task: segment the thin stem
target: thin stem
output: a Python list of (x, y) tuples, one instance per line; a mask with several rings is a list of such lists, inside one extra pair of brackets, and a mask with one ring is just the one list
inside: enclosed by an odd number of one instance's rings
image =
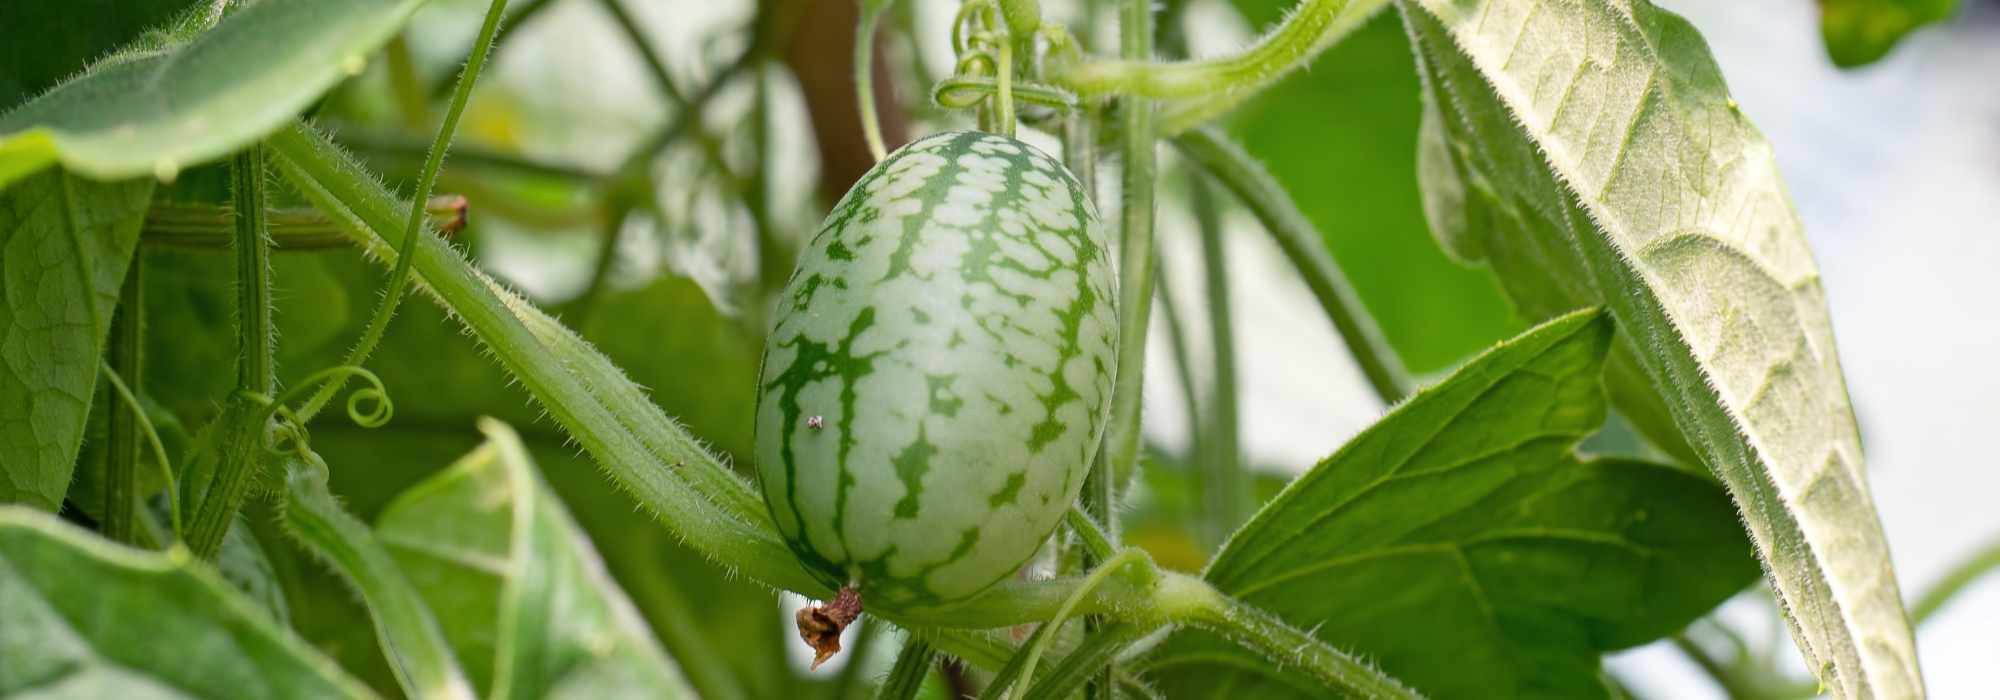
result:
[(1326, 687), (1350, 696), (1364, 698), (1415, 698), (1420, 697), (1395, 679), (1262, 610), (1203, 585), (1197, 588), (1189, 584), (1172, 596), (1182, 613), (1180, 620), (1189, 625), (1215, 633), (1244, 646), (1289, 669), (1293, 668), (1305, 672)]
[(168, 509), (173, 535), (177, 540), (182, 531), (181, 518), (174, 475), (165, 447), (149, 417), (145, 414), (144, 407), (129, 386), (112, 368), (108, 363), (100, 362), (100, 369), (126, 410), (133, 415), (136, 426), (145, 438), (162, 478), (163, 490), (168, 500)]
[[(122, 408), (119, 403), (107, 402), (107, 449), (103, 533), (111, 540), (129, 545), (138, 544), (137, 517), (138, 496), (137, 477), (139, 456), (138, 425), (145, 418), (142, 414)], [(127, 375), (140, 382), (143, 329), (143, 273), (145, 257), (142, 253), (133, 255), (120, 290), (120, 296), (107, 341), (105, 371), (108, 376)]]
[(887, 152), (881, 130), (873, 86), (873, 70), (874, 40), (881, 14), (892, 4), (894, 0), (863, 0), (854, 43), (854, 81), (864, 137), (871, 154), (877, 162), (886, 158)]
[(1114, 555), (1117, 551), (1105, 531), (1086, 513), (1078, 507), (1073, 506), (1065, 512), (1065, 521), (1078, 538), (1089, 558), (1094, 561), (1103, 561)]
[[(532, 24), (533, 20), (554, 4), (553, 0), (529, 0), (516, 6), (516, 11), (504, 21), (491, 43), (495, 47), (505, 47), (508, 39), (512, 34)], [(452, 93), (456, 82), (440, 80), (431, 86), (429, 96), (433, 100), (444, 98)], [(467, 50), (468, 62), (472, 52), (485, 53), (476, 40)]]
[(1257, 217), (1301, 275), (1353, 355), (1368, 382), (1384, 403), (1394, 403), (1410, 392), (1411, 382), (1399, 359), (1327, 251), (1321, 235), (1274, 178), (1244, 150), (1213, 128), (1187, 132), (1172, 140), (1178, 149), (1234, 194)]
[[(1120, 224), (1119, 347), (1111, 416), (1105, 440), (1104, 460), (1109, 462), (1111, 482), (1102, 486), (1107, 489), (1131, 474), (1138, 457), (1141, 433), (1139, 422), (1153, 281), (1154, 198), (1156, 155), (1151, 128), (1152, 105), (1143, 98), (1127, 98), (1120, 113), (1123, 122)], [(1152, 28), (1151, 3), (1147, 0), (1125, 0), (1121, 6), (1121, 52), (1127, 59), (1142, 60), (1152, 56)], [(1104, 523), (1116, 542), (1117, 522), (1107, 517), (1110, 508), (1093, 506), (1090, 513)]]
[(1120, 55), (1122, 60), (1078, 63), (1052, 76), (1060, 83), (1086, 96), (1118, 94), (1163, 98), (1185, 98), (1256, 92), (1294, 69), (1302, 66), (1339, 36), (1339, 20), (1348, 0), (1304, 0), (1278, 27), (1245, 49), (1230, 55), (1204, 59), (1154, 63), (1149, 56)]
[(249, 403), (255, 399), (267, 400), (275, 387), (273, 334), (271, 324), (269, 247), (265, 227), (264, 163), (262, 146), (254, 145), (236, 155), (231, 168), (237, 272), (238, 339), (237, 388), (216, 420), (212, 468), (197, 470), (201, 459), (190, 459), (189, 477), (206, 477), (205, 483), (189, 481), (189, 498), (181, 499), (192, 509), (187, 536), (188, 547), (201, 559), (213, 561), (219, 552), (222, 540), (255, 480), (258, 466), (264, 461), (263, 444), (267, 422)]
[(1977, 580), (2000, 569), (2000, 537), (1996, 539), (1956, 566), (1921, 595), (1910, 610), (1913, 623), (1920, 625), (1946, 606), (1955, 596)]
[[(235, 230), (233, 208), (209, 204), (156, 202), (147, 211), (141, 233), (141, 243), (151, 246), (197, 249), (227, 250), (232, 247)], [(309, 208), (266, 209), (265, 219), (266, 233), (273, 253), (293, 251), (345, 248), (351, 245), (339, 226), (323, 213)], [(464, 197), (453, 195), (432, 198), (426, 207), (431, 224), (442, 233), (452, 233), (463, 227), (468, 206)]]
[(1111, 663), (1119, 653), (1151, 632), (1154, 626), (1129, 623), (1119, 623), (1103, 627), (1089, 634), (1059, 665), (1030, 687), (1024, 700), (1058, 700), (1072, 696), (1093, 673)]
[[(1022, 697), (1020, 690), (1032, 680), (1040, 657), (1050, 642), (1073, 612), (1078, 604), (1111, 575), (1129, 565), (1146, 561), (1144, 552), (1129, 548), (1106, 560), (1092, 571), (1056, 611), (1055, 615), (1036, 629), (1023, 652), (1024, 659), (1014, 677), (1008, 677), (1007, 671), (1015, 665), (1011, 662), (987, 688), (981, 697), (1004, 697), (1009, 699)], [(1004, 688), (1005, 696), (999, 694)]]
[[(417, 202), (428, 201), (444, 158), (474, 86), (487, 58), (506, 6), (506, 0), (492, 0), (485, 18), (423, 167), (413, 200)], [(391, 275), (386, 293), (376, 308), (360, 340), (340, 364), (359, 367), (365, 363), (385, 333), (409, 284), (414, 256), (401, 255)], [(302, 423), (309, 422), (346, 384), (344, 378), (323, 385), (297, 412)], [(400, 251), (413, 251), (424, 229), (425, 209), (414, 205), (409, 208)]]
[(1206, 453), (1203, 441), (1204, 437), (1201, 427), (1205, 424), (1192, 368), (1193, 360), (1183, 319), (1173, 297), (1171, 279), (1167, 268), (1156, 261), (1156, 278), (1155, 295), (1161, 316), (1166, 323), (1169, 344), (1173, 352), (1176, 378), (1180, 386), (1188, 424), (1189, 445), (1186, 453), (1190, 462), (1198, 460)]
[(996, 51), (998, 56), (996, 73), (997, 89), (995, 98), (996, 112), (995, 118), (998, 123), (999, 133), (1012, 138), (1016, 131), (1016, 123), (1013, 88), (1014, 58), (1014, 44), (1010, 42), (1002, 42)]
[[(1153, 106), (1146, 98), (1127, 98), (1122, 106), (1120, 239), (1119, 340), (1111, 412), (1104, 442), (1086, 488), (1086, 509), (1104, 525), (1111, 543), (1115, 546), (1121, 541), (1115, 503), (1117, 487), (1135, 471), (1141, 435), (1140, 415), (1153, 279), (1154, 192), (1157, 156), (1152, 128)], [(1152, 61), (1154, 32), (1151, 0), (1122, 0), (1120, 7), (1120, 57), (1132, 61)], [(1109, 698), (1118, 674), (1117, 663), (1106, 663), (1088, 696), (1095, 698)], [(1101, 628), (1102, 620), (1087, 620), (1086, 633)]]
[(937, 649), (932, 643), (918, 634), (912, 633), (897, 656), (894, 666), (874, 697), (878, 700), (909, 700), (917, 696), (929, 674), (933, 660), (937, 658)]
[(237, 262), (238, 364), (237, 388), (265, 396), (273, 393), (275, 382), (274, 356), (273, 301), (270, 295), (270, 247), (265, 225), (266, 205), (264, 163), (261, 146), (253, 145), (236, 156), (231, 168), (235, 258)]
[(1201, 462), (1202, 490), (1207, 500), (1209, 546), (1217, 546), (1246, 518), (1251, 507), (1248, 478), (1241, 463), (1236, 358), (1230, 297), (1227, 249), (1216, 203), (1207, 183), (1198, 178), (1190, 178), (1190, 199), (1200, 231), (1213, 364), (1207, 411), (1203, 411), (1206, 422), (1197, 426), (1202, 435), (1200, 442), (1206, 453)]

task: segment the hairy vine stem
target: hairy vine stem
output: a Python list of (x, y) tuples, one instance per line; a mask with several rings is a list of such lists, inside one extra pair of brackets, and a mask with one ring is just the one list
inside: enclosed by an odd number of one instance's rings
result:
[[(435, 185), (438, 174), (472, 90), (488, 56), (507, 4), (506, 0), (492, 0), (422, 170), (414, 198), (416, 202), (427, 202)], [(391, 275), (385, 295), (378, 304), (361, 338), (341, 364), (353, 366), (363, 365), (380, 342), (410, 282), (412, 256), (401, 256)], [(297, 412), (302, 423), (310, 422), (344, 385), (344, 379), (324, 384)], [(401, 250), (412, 250), (425, 229), (425, 208), (412, 204), (407, 215)]]
[(876, 700), (911, 700), (917, 696), (928, 676), (933, 661), (937, 656), (937, 650), (933, 643), (912, 632), (899, 653), (888, 676), (882, 683), (875, 696)]

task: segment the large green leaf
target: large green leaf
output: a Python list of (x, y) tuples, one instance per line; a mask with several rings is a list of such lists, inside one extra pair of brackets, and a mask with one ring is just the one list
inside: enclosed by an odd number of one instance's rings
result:
[(0, 621), (0, 696), (159, 698), (366, 698), (374, 695), (280, 626), (182, 550), (161, 554), (118, 547), (50, 516), (18, 507), (0, 506)]
[(440, 614), (447, 633), (493, 697), (695, 697), (677, 668), (665, 655), (637, 611), (613, 583), (587, 539), (537, 473), (520, 438), (502, 423), (489, 420), (481, 422), (490, 442), (443, 473), (407, 491), (381, 515), (377, 531)]
[[(1406, 38), (1391, 13), (1382, 12), (1331, 47), (1306, 70), (1300, 70), (1242, 108), (1227, 122), (1229, 133), (1268, 167), (1324, 238), (1324, 243), (1393, 347), (1412, 371), (1422, 373), (1444, 370), (1485, 347), (1524, 328), (1485, 271), (1463, 268), (1441, 254), (1427, 236), (1416, 173), (1410, 157), (1418, 140), (1419, 87)], [(1237, 0), (1236, 4), (1253, 26), (1269, 25), (1297, 3), (1292, 0)], [(1348, 12), (1365, 12), (1381, 3), (1355, 0)]]
[[(1653, 640), (1680, 628), (1756, 579), (1757, 568), (1725, 493), (1710, 480), (1673, 468), (1632, 461), (1581, 458), (1573, 447), (1602, 424), (1607, 411), (1600, 376), (1613, 328), (1600, 311), (1583, 311), (1549, 322), (1480, 356), (1436, 387), (1422, 391), (1285, 489), (1226, 544), (1204, 576), (1220, 589), (1309, 630), (1336, 647), (1362, 654), (1423, 693), (1440, 698), (1605, 698), (1599, 679), (1598, 655)], [(1158, 659), (1178, 688), (1261, 685), (1260, 698), (1291, 685), (1291, 678), (1272, 672), (1235, 677), (1229, 643), (1203, 635), (1184, 635), (1165, 646)]]
[(88, 71), (0, 117), (0, 186), (58, 160), (71, 170), (100, 180), (152, 175), (168, 180), (187, 167), (221, 158), (283, 125), (343, 78), (360, 70), (366, 58), (399, 30), (422, 0), (266, 0), (235, 10), (214, 27), (179, 44), (126, 51), (98, 63)]
[(1489, 261), (1523, 311), (1544, 318), (1581, 306), (1606, 305), (1622, 330), (1608, 379), (1614, 398), (1641, 431), (1666, 445), (1681, 442), (1724, 482), (1738, 505), (1810, 666), (1828, 688), (1845, 697), (1915, 697), (1923, 693), (1917, 658), (1884, 538), (1867, 488), (1861, 447), (1843, 381), (1819, 276), (1766, 142), (1735, 106), (1700, 36), (1683, 20), (1640, 0), (1521, 1), (1427, 0), (1401, 3), (1436, 114), (1439, 144), (1427, 154), (1426, 181), (1438, 196), (1440, 237), (1458, 253)]
[(149, 182), (100, 184), (83, 181), (59, 171), (50, 171), (0, 192), (0, 503), (25, 503), (51, 512), (63, 501), (80, 447), (99, 370), (101, 353), (152, 186)]
[(1942, 20), (1951, 15), (1958, 5), (1958, 0), (1819, 0), (1821, 33), (1831, 61), (1842, 67), (1857, 67), (1879, 60), (1909, 33), (1924, 25)]

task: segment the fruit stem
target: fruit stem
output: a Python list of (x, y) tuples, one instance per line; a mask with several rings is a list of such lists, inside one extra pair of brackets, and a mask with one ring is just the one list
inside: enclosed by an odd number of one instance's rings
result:
[(814, 649), (815, 655), (811, 668), (816, 669), (841, 650), (840, 639), (842, 633), (863, 611), (861, 595), (854, 587), (848, 586), (839, 590), (833, 600), (823, 605), (816, 605), (801, 609), (796, 615), (796, 623), (801, 639)]

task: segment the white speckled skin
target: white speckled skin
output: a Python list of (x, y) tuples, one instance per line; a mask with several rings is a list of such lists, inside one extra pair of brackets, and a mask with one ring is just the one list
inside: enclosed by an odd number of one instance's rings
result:
[[(1011, 574), (1037, 550), (1077, 495), (1105, 424), (1115, 359), (1115, 276), (1094, 207), (1063, 166), (1025, 143), (992, 134), (954, 131), (915, 142), (888, 157), (850, 190), (806, 249), (779, 303), (776, 327), (767, 339), (757, 419), (757, 464), (772, 516), (808, 567), (834, 586), (858, 583), (872, 604), (936, 605), (972, 596)], [(823, 429), (806, 428), (811, 416), (821, 416)]]

